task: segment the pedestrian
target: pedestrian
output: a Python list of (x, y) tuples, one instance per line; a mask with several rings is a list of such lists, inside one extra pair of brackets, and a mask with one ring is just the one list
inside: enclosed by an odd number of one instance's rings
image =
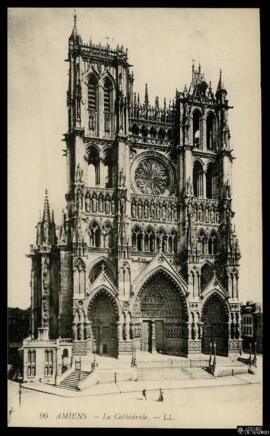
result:
[(144, 390), (143, 388), (142, 394), (145, 400), (147, 399), (146, 392), (145, 388)]
[(158, 400), (159, 401), (163, 402), (164, 399), (163, 392), (160, 388), (160, 392)]
[(13, 414), (15, 410), (13, 406), (9, 409), (8, 416), (8, 423), (12, 422), (11, 421), (12, 415)]

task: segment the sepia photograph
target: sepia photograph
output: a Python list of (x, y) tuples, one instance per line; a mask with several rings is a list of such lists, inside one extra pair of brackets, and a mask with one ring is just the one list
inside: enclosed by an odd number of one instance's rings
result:
[(46, 8), (8, 8), (8, 397), (8, 427), (158, 428), (235, 429), (240, 434), (247, 434), (245, 428), (254, 426), (263, 432), (263, 377), (262, 231), (260, 10), (256, 8)]

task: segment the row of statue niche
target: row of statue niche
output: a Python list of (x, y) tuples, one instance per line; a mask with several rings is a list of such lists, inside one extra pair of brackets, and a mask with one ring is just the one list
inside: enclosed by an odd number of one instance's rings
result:
[(193, 215), (194, 221), (205, 222), (209, 222), (213, 223), (215, 222), (219, 223), (219, 212), (215, 210), (212, 206), (207, 207), (207, 206), (203, 209), (201, 205), (198, 206), (194, 205), (193, 208)]
[[(102, 213), (104, 212), (107, 214), (114, 214), (115, 212), (115, 201), (110, 196), (106, 196), (105, 199), (101, 194), (97, 199), (95, 195), (93, 195), (91, 199), (88, 193), (85, 196), (85, 211), (87, 212), (91, 212), (95, 213), (98, 212)], [(83, 209), (83, 195), (81, 191), (78, 191), (76, 195), (76, 205), (77, 209)]]
[(178, 212), (176, 203), (171, 204), (163, 203), (164, 204), (151, 202), (150, 206), (147, 201), (142, 205), (140, 201), (136, 204), (133, 200), (131, 208), (132, 217), (141, 219), (150, 217), (154, 219), (160, 220), (161, 219), (171, 221), (178, 221)]
[(73, 333), (73, 339), (76, 340), (84, 340), (92, 337), (92, 331), (90, 322), (77, 322), (79, 323), (74, 322), (72, 327)]

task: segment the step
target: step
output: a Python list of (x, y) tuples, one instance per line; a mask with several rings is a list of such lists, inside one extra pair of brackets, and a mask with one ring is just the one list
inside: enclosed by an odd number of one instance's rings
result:
[(137, 370), (137, 377), (138, 381), (157, 380), (170, 380), (185, 379), (189, 378), (192, 379), (207, 378), (211, 378), (211, 375), (201, 368), (185, 368), (179, 369), (181, 368), (161, 369), (151, 369), (141, 368)]
[(65, 379), (60, 382), (59, 387), (75, 389), (77, 391), (78, 383), (87, 377), (90, 373), (91, 372), (76, 370), (75, 371), (68, 375)]

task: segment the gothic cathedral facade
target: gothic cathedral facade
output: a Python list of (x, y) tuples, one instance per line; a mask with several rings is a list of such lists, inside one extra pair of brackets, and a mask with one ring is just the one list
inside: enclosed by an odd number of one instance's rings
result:
[(43, 215), (37, 226), (36, 243), (30, 247), (31, 269), (31, 336), (23, 341), (24, 381), (39, 379), (50, 381), (63, 372), (74, 357), (93, 353), (114, 356), (134, 350), (189, 356), (193, 353), (209, 353), (211, 343), (215, 342), (217, 354), (226, 355), (238, 352), (241, 347), (238, 284), (240, 252), (232, 218), (232, 156), (228, 118), (229, 103), (221, 72), (216, 93), (206, 81), (200, 67), (192, 67), (191, 85), (178, 92), (170, 103), (160, 103), (157, 97), (153, 106), (149, 102), (147, 84), (143, 101), (133, 91), (134, 78), (129, 66), (127, 50), (118, 46), (115, 50), (108, 45), (84, 44), (78, 32), (76, 17), (68, 48), (69, 78), (67, 95), (68, 129), (65, 135), (67, 168), (66, 208), (59, 226), (55, 224), (46, 192)]

